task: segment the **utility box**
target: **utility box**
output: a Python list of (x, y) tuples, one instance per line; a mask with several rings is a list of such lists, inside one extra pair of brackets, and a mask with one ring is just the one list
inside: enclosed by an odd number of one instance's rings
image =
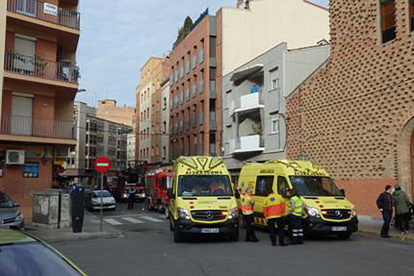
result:
[(50, 228), (54, 229), (65, 228), (70, 228), (71, 226), (70, 205), (71, 207), (70, 194), (62, 190), (47, 190), (42, 192), (35, 192), (33, 202), (33, 224), (42, 227)]

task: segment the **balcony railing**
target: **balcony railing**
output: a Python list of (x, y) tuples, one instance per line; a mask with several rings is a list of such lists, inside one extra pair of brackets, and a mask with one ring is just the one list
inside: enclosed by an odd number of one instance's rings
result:
[(234, 110), (234, 112), (244, 111), (254, 109), (261, 108), (265, 107), (262, 105), (264, 104), (261, 93), (249, 93), (249, 94), (241, 96), (240, 98), (231, 103), (232, 107)]
[(76, 11), (71, 10), (59, 7), (55, 5), (47, 3), (43, 0), (7, 0), (7, 10), (14, 13), (21, 14), (39, 19), (45, 21), (53, 23), (67, 27), (79, 30), (80, 28), (80, 14)]
[(78, 83), (79, 73), (79, 68), (75, 65), (68, 62), (59, 62), (49, 61), (43, 60), (38, 57), (32, 56), (27, 56), (13, 52), (9, 51), (5, 53), (5, 71), (7, 71), (19, 74), (42, 78), (59, 81), (74, 83)]
[(38, 119), (31, 117), (12, 115), (2, 115), (2, 122), (0, 130), (1, 134), (9, 135), (26, 136), (40, 137), (44, 138), (67, 139), (75, 139), (75, 133), (76, 127), (73, 121), (64, 121), (45, 119)]
[(246, 136), (238, 138), (234, 140), (234, 153), (248, 152), (263, 151), (264, 151), (264, 138), (260, 135), (254, 135), (250, 136)]

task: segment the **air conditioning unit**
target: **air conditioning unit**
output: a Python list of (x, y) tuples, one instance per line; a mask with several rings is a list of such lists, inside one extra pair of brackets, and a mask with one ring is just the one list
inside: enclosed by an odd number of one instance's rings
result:
[(25, 162), (25, 151), (21, 150), (8, 150), (6, 156), (6, 164), (11, 165), (23, 165)]

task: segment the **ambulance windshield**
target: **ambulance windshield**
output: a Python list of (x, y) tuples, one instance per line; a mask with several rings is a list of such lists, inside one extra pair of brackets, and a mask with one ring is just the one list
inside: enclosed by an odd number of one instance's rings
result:
[(339, 189), (336, 185), (331, 178), (327, 177), (311, 176), (291, 176), (290, 179), (292, 185), (297, 191), (301, 196), (342, 196), (342, 195)]
[(228, 176), (222, 175), (185, 175), (179, 177), (178, 186), (178, 196), (184, 196), (182, 197), (191, 196), (203, 197), (220, 196), (233, 196), (233, 192), (231, 184)]

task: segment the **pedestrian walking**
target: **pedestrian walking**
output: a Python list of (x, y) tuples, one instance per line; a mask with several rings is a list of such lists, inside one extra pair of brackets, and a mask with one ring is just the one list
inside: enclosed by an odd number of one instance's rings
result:
[(384, 238), (390, 238), (389, 233), (390, 222), (391, 222), (393, 210), (393, 204), (392, 189), (391, 185), (386, 185), (385, 190), (385, 192), (381, 193), (378, 198), (376, 202), (378, 208), (381, 212), (383, 217), (384, 222), (381, 231), (381, 237)]
[(406, 193), (402, 190), (400, 185), (396, 185), (394, 186), (395, 190), (393, 194), (393, 203), (395, 208), (396, 216), (396, 221), (397, 227), (401, 232), (401, 234), (405, 235), (409, 234), (409, 223), (411, 214), (410, 213), (410, 209), (411, 203)]
[(291, 245), (303, 244), (303, 240), (304, 234), (302, 220), (303, 213), (304, 207), (304, 203), (298, 195), (296, 189), (291, 189), (293, 190), (288, 191), (287, 195), (290, 200), (289, 209), (289, 226), (291, 233)]
[(259, 241), (255, 234), (254, 227), (254, 212), (253, 208), (254, 206), (254, 202), (251, 197), (252, 193), (252, 192), (251, 188), (247, 188), (244, 195), (241, 195), (241, 206), (244, 222), (246, 226), (246, 237), (245, 241), (248, 242), (257, 242)]
[(130, 210), (133, 210), (135, 197), (136, 189), (134, 187), (130, 187), (128, 190), (128, 208), (126, 209)]
[(269, 229), (269, 233), (272, 246), (277, 246), (276, 239), (276, 224), (278, 229), (277, 230), (279, 241), (279, 246), (286, 246), (284, 229), (285, 225), (285, 217), (286, 205), (284, 199), (279, 195), (270, 190), (268, 195), (264, 202), (263, 209), (263, 213), (267, 222)]

